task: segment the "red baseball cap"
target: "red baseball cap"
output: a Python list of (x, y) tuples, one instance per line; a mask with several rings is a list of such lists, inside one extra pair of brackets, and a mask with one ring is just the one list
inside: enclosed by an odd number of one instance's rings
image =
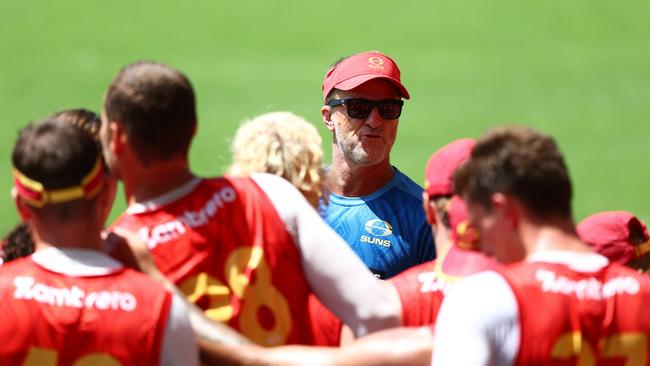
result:
[(472, 139), (466, 138), (453, 141), (441, 148), (432, 154), (427, 163), (425, 171), (425, 189), (430, 197), (443, 196), (448, 196), (454, 193), (453, 181), (455, 172), (463, 163), (469, 159), (472, 150), (476, 142)]
[[(581, 239), (589, 244), (600, 254), (606, 257), (612, 262), (624, 264), (650, 251), (650, 238), (645, 223), (630, 213), (625, 211), (606, 211), (589, 216), (579, 223), (576, 229)], [(641, 236), (636, 240), (643, 241), (642, 243), (633, 244), (631, 236), (632, 233), (637, 233)]]
[(332, 89), (350, 90), (370, 80), (377, 78), (382, 78), (392, 82), (399, 92), (400, 96), (406, 99), (411, 98), (408, 92), (401, 82), (400, 71), (396, 63), (389, 57), (379, 52), (373, 51), (356, 54), (348, 57), (342, 60), (328, 71), (325, 77), (322, 86), (323, 96), (325, 100)]

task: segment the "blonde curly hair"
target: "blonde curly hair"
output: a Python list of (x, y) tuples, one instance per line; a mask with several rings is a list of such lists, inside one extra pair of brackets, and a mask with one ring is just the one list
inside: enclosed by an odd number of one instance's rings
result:
[(302, 193), (312, 206), (318, 207), (320, 200), (325, 197), (323, 191), (324, 177), (322, 158), (321, 138), (316, 128), (304, 119), (290, 112), (272, 112), (264, 114), (243, 122), (236, 133), (231, 147), (234, 161), (228, 170), (227, 174), (237, 176), (245, 176), (255, 172), (264, 172), (281, 176), (290, 182)]

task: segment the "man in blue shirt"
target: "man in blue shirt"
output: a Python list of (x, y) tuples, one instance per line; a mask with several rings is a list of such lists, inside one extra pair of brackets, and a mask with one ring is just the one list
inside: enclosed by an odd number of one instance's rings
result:
[(352, 55), (340, 60), (328, 72), (322, 85), (324, 102), (321, 112), (325, 125), (332, 133), (333, 158), (327, 181), (328, 188), (331, 193), (328, 205), (325, 210), (325, 219), (336, 232), (343, 237), (374, 274), (383, 279), (392, 277), (407, 268), (435, 258), (435, 248), (431, 231), (425, 219), (422, 208), (422, 188), (390, 164), (390, 152), (395, 141), (400, 114), (404, 102), (402, 98), (409, 99), (408, 92), (401, 82), (399, 69), (391, 58), (379, 52), (372, 51)]

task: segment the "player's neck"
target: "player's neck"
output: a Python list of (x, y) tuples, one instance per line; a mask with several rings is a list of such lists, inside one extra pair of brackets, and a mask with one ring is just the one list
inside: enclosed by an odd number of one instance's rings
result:
[(525, 247), (526, 245), (527, 256), (540, 252), (561, 250), (565, 251), (588, 252), (593, 252), (587, 245), (580, 240), (575, 230), (572, 220), (568, 219), (554, 219), (542, 225), (534, 225), (524, 226), (522, 229)]
[(451, 235), (451, 229), (447, 228), (442, 223), (438, 223), (435, 230), (432, 230), (435, 240), (435, 245), (436, 253), (446, 252), (450, 246), (453, 245)]
[(393, 178), (395, 171), (388, 158), (378, 164), (372, 165), (357, 165), (347, 161), (341, 156), (335, 152), (333, 158), (332, 166), (328, 174), (327, 184), (330, 191), (341, 196), (352, 197), (356, 197), (368, 195), (378, 190), (387, 184)]
[(194, 178), (194, 174), (190, 171), (187, 159), (180, 158), (154, 164), (149, 167), (140, 166), (138, 169), (134, 169), (127, 174), (123, 174), (122, 178), (127, 202), (130, 205), (135, 203), (147, 201), (169, 192), (185, 184)]
[(100, 234), (101, 227), (90, 223), (76, 221), (71, 223), (45, 223), (37, 224), (31, 228), (32, 234), (36, 250), (50, 247), (64, 248), (85, 249), (104, 251), (103, 241)]

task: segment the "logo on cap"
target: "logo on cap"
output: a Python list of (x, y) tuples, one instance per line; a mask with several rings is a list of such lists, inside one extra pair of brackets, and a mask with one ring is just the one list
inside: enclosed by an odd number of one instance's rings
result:
[(365, 229), (369, 234), (377, 236), (387, 236), (392, 234), (393, 230), (392, 226), (387, 222), (380, 219), (374, 219), (366, 222)]
[(466, 250), (479, 250), (480, 248), (479, 239), (480, 241), (480, 236), (479, 232), (475, 227), (469, 226), (467, 220), (463, 220), (457, 225), (456, 230), (457, 240), (456, 245), (460, 248)]
[(382, 58), (375, 56), (373, 56), (368, 59), (369, 63), (368, 67), (373, 69), (382, 70), (385, 68), (383, 66), (384, 62)]

